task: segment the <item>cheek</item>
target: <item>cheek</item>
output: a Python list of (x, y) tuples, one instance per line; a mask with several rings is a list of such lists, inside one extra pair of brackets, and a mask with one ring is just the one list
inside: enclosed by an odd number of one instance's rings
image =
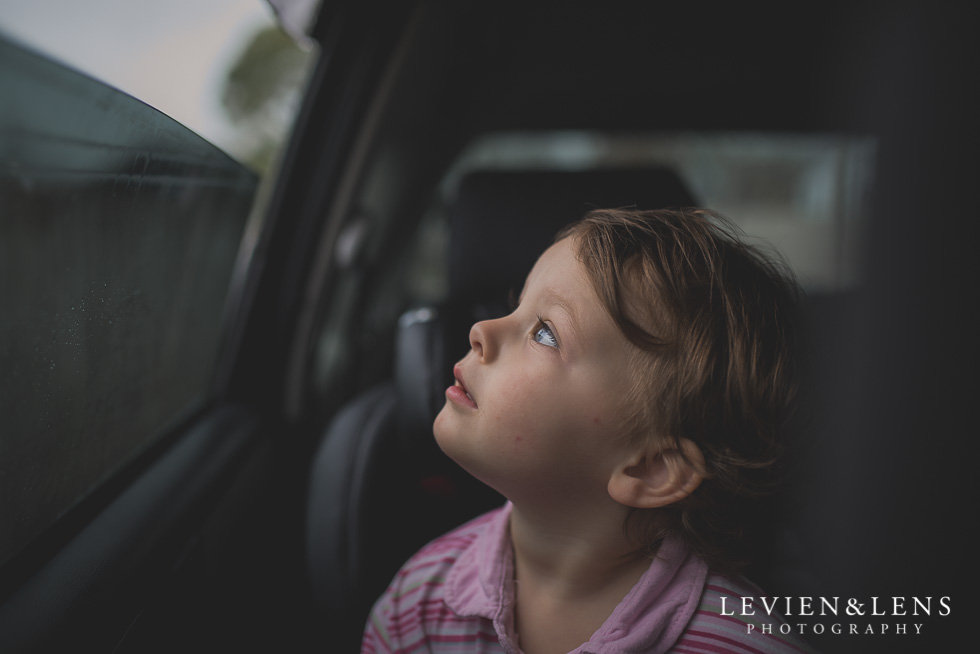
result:
[(517, 383), (509, 384), (500, 390), (488, 412), (487, 427), (496, 432), (501, 442), (517, 446), (538, 440), (547, 436), (547, 433), (561, 429), (562, 413), (558, 398), (560, 394), (551, 392), (549, 383), (526, 375)]

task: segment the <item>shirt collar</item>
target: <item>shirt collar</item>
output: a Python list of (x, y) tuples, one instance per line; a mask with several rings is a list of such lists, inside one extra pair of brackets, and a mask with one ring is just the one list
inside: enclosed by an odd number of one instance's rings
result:
[[(647, 571), (588, 642), (573, 652), (580, 653), (608, 654), (635, 651), (660, 653), (668, 651), (679, 638), (697, 609), (707, 574), (707, 565), (695, 556), (678, 537), (667, 537)], [(446, 604), (459, 616), (484, 617), (492, 622), (506, 652), (519, 652), (513, 626), (514, 585), (513, 576), (513, 557), (509, 525), (511, 506), (509, 502), (486, 522), (484, 530), (461, 554), (453, 565), (447, 578)]]

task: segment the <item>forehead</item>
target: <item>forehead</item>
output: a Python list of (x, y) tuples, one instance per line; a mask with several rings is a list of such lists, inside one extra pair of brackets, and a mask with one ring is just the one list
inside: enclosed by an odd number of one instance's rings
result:
[(539, 293), (578, 296), (580, 300), (587, 299), (591, 300), (595, 295), (583, 264), (579, 261), (575, 244), (569, 239), (564, 239), (552, 245), (541, 255), (528, 275), (522, 294), (531, 291)]
[(541, 256), (528, 276), (521, 298), (530, 292), (536, 301), (558, 306), (568, 313), (577, 328), (584, 328), (590, 324), (601, 323), (605, 326), (612, 327), (613, 323), (595, 290), (583, 263), (579, 260), (578, 245), (573, 238), (566, 238), (552, 245)]

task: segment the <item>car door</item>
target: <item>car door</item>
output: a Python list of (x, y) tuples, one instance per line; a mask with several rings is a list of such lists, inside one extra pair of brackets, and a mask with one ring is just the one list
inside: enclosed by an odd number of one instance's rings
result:
[[(264, 179), (165, 114), (10, 37), (0, 42), (0, 173), (3, 325), (0, 457), (2, 545), (0, 564), (0, 648), (4, 651), (54, 650), (113, 651), (244, 649), (303, 643), (305, 584), (298, 558), (304, 463), (309, 447), (303, 425), (287, 419), (283, 408), (285, 363), (297, 316), (298, 289), (310, 266), (310, 246), (326, 228), (321, 217), (337, 190), (368, 104), (409, 5), (377, 21), (376, 6), (340, 2), (319, 14), (316, 3), (277, 3), (286, 21), (320, 44), (289, 141)], [(195, 13), (185, 16), (185, 30), (195, 29)], [(130, 29), (141, 30), (137, 11)]]

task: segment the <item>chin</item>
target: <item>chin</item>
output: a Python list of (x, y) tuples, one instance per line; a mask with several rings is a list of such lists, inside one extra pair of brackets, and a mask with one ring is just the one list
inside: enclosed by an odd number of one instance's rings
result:
[(452, 431), (451, 422), (451, 416), (447, 415), (453, 410), (448, 406), (448, 400), (433, 422), (433, 433), (437, 444), (443, 452), (455, 460), (452, 451)]
[(438, 438), (438, 434), (440, 430), (440, 426), (442, 422), (444, 422), (448, 407), (448, 399), (442, 408), (435, 418), (433, 424), (433, 432)]

